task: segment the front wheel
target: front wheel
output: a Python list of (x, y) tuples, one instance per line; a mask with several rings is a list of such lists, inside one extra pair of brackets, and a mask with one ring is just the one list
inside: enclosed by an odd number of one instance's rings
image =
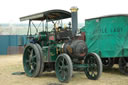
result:
[(64, 54), (60, 54), (56, 60), (55, 64), (55, 68), (56, 74), (57, 77), (60, 82), (69, 82), (70, 78), (71, 80), (73, 68), (71, 59), (70, 58), (67, 54), (63, 53)]
[(87, 69), (86, 67), (85, 69), (86, 70), (84, 70), (87, 77), (92, 80), (97, 80), (101, 75), (103, 69), (101, 60), (99, 56), (95, 53), (89, 53), (85, 58), (84, 63), (88, 65)]

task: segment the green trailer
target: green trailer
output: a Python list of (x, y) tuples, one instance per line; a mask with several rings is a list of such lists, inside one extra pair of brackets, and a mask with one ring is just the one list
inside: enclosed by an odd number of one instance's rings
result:
[(119, 68), (121, 72), (127, 75), (128, 75), (128, 15), (112, 15), (113, 16), (96, 17), (98, 18), (86, 19), (85, 22), (85, 26), (80, 30), (84, 32), (85, 32), (86, 38), (86, 42), (88, 49), (89, 52), (95, 52), (100, 55), (104, 68), (110, 68), (114, 65), (112, 64), (119, 64)]
[[(98, 79), (100, 76), (102, 72), (102, 63), (100, 57), (95, 53), (88, 53), (88, 49), (82, 37), (84, 37), (77, 33), (77, 12), (78, 8), (74, 7), (72, 7), (70, 12), (63, 10), (58, 9), (56, 10), (50, 10), (43, 12), (27, 16), (19, 18), (22, 21), (28, 20), (29, 22), (28, 30), (27, 34), (29, 43), (26, 44), (23, 55), (23, 64), (24, 70), (27, 76), (32, 77), (37, 77), (42, 75), (46, 71), (55, 71), (57, 77), (60, 82), (67, 82), (72, 79), (72, 74), (73, 70), (82, 69), (85, 73), (87, 77), (88, 78), (94, 80)], [(65, 23), (67, 19), (70, 20), (70, 22), (67, 27), (64, 23)], [(34, 23), (41, 22), (39, 25), (35, 24), (34, 25)], [(39, 32), (39, 28), (41, 27), (41, 29)], [(71, 25), (71, 20), (72, 22), (72, 27)], [(33, 34), (34, 32), (35, 29), (35, 34)]]

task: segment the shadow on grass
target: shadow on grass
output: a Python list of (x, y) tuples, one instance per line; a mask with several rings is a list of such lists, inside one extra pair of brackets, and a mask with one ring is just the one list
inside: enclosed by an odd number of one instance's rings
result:
[(62, 85), (64, 84), (56, 83), (48, 83), (48, 85)]
[(119, 70), (119, 68), (112, 68), (110, 69), (105, 69), (102, 71), (106, 73), (119, 74), (120, 75), (121, 74)]
[(56, 73), (54, 72), (44, 72), (39, 76), (44, 78), (46, 77), (49, 77), (56, 78)]
[(104, 69), (103, 72), (106, 73), (114, 74), (117, 75), (126, 76), (128, 75), (123, 74), (119, 71), (119, 67), (115, 66), (117, 67), (115, 67), (108, 69)]

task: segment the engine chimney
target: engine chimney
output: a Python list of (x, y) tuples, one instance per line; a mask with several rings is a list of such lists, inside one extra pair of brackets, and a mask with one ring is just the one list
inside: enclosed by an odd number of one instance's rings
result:
[(74, 37), (75, 36), (77, 32), (78, 26), (77, 14), (78, 8), (76, 7), (72, 7), (70, 8), (71, 12), (72, 22), (72, 36)]

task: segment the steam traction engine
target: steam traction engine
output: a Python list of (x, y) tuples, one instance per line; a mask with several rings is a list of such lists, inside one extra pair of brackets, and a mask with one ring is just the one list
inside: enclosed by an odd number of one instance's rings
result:
[[(101, 61), (99, 57), (96, 53), (88, 53), (88, 50), (85, 42), (83, 41), (85, 40), (80, 40), (80, 38), (85, 37), (77, 33), (77, 12), (78, 8), (72, 7), (71, 9), (71, 13), (67, 11), (61, 10), (52, 10), (28, 16), (22, 17), (19, 19), (22, 21), (29, 20), (29, 25), (27, 34), (29, 42), (25, 47), (23, 55), (23, 62), (24, 70), (27, 76), (31, 77), (35, 77), (39, 76), (45, 71), (51, 71), (55, 70), (58, 80), (62, 82), (67, 82), (71, 79), (73, 70), (75, 70), (81, 68), (83, 69), (86, 75), (89, 79), (95, 80), (99, 78), (102, 72), (102, 66)], [(42, 31), (40, 32), (38, 32), (39, 24), (38, 29), (36, 25), (34, 25), (33, 21), (40, 21), (43, 23), (42, 26)], [(68, 27), (64, 25), (63, 27), (63, 23), (62, 20), (68, 19), (71, 18), (72, 22), (72, 27), (70, 22)], [(31, 29), (33, 24), (36, 30), (36, 34), (34, 36)], [(52, 30), (49, 31), (50, 27), (47, 24), (51, 22), (52, 22), (53, 26)], [(60, 26), (56, 26), (59, 22)], [(44, 22), (45, 20), (46, 24), (44, 26)]]

